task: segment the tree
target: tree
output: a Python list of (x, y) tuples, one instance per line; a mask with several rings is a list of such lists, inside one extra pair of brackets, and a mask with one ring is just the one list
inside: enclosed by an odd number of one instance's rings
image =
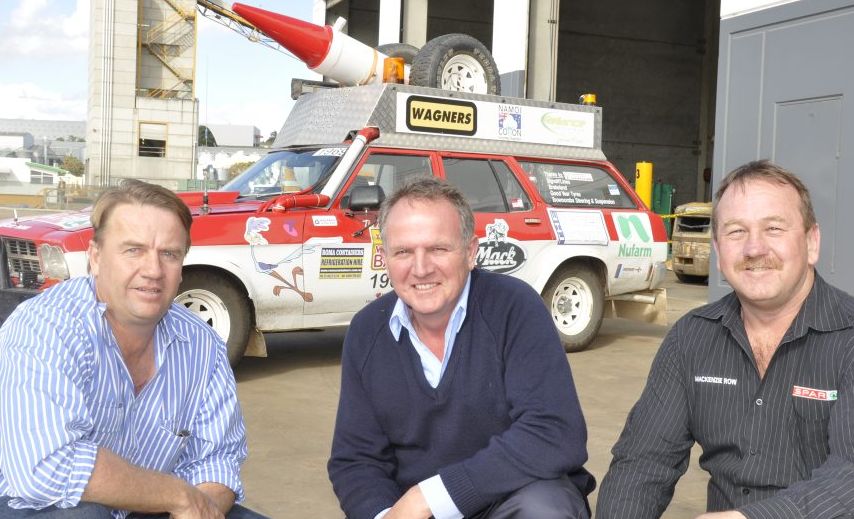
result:
[(246, 161), (242, 162), (238, 162), (231, 165), (228, 169), (228, 178), (232, 179), (238, 176), (250, 166), (255, 163), (252, 161)]
[(198, 135), (198, 146), (216, 147), (217, 145), (215, 138), (213, 134), (206, 125), (200, 125)]
[(84, 175), (84, 164), (78, 159), (72, 155), (64, 155), (61, 165), (61, 168), (78, 177)]
[(273, 130), (267, 140), (265, 140), (262, 144), (263, 147), (268, 147), (272, 146), (272, 145), (275, 140), (277, 136), (277, 131)]

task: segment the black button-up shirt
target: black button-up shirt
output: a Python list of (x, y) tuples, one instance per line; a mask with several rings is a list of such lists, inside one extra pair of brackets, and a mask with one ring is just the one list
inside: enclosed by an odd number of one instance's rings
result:
[(614, 457), (599, 494), (597, 504), (597, 518), (636, 519), (658, 518), (671, 500), (675, 484), (687, 468), (691, 447), (696, 440), (704, 450), (699, 464), (710, 473), (707, 507), (709, 511), (736, 509), (751, 519), (854, 517), (854, 298), (826, 283), (816, 274), (814, 286), (773, 356), (764, 378), (760, 379), (741, 316), (740, 304), (734, 293), (691, 312), (676, 323), (657, 353), (645, 388), (613, 450)]

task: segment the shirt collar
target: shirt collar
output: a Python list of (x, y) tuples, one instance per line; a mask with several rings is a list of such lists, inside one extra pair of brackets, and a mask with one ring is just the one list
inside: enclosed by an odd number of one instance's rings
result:
[[(826, 332), (834, 331), (854, 326), (854, 306), (844, 293), (829, 284), (815, 271), (814, 283), (807, 297), (790, 327), (791, 334), (795, 337), (799, 337), (805, 334), (809, 328), (819, 331)], [(734, 292), (715, 302), (695, 310), (694, 315), (709, 319), (722, 319), (722, 324), (731, 328), (735, 322), (741, 322), (741, 304)]]
[[(402, 327), (406, 327), (409, 331), (413, 329), (409, 313), (409, 309), (402, 299), (398, 297), (389, 320), (389, 327), (396, 341), (399, 341)], [(449, 325), (454, 325), (456, 329), (452, 332), (457, 333), (461, 327), (466, 315), (468, 298), (471, 281), (471, 273), (469, 273), (466, 280), (464, 287), (459, 297), (449, 320)]]
[[(155, 343), (157, 350), (158, 365), (162, 353), (166, 351), (173, 343), (178, 341), (188, 343), (190, 339), (182, 334), (176, 322), (173, 314), (175, 308), (174, 303), (169, 307), (167, 312), (157, 325), (155, 331), (156, 338)], [(90, 275), (88, 281), (92, 296), (92, 301), (95, 305), (96, 311), (105, 326), (108, 326), (105, 314), (106, 312), (106, 304), (98, 299), (95, 284), (94, 276)]]

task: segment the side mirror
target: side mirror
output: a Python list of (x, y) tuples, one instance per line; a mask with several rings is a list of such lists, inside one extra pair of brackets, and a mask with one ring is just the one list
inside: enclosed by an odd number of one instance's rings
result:
[(353, 188), (349, 195), (349, 209), (353, 211), (359, 211), (378, 210), (385, 197), (382, 187), (376, 185), (372, 186), (360, 186)]

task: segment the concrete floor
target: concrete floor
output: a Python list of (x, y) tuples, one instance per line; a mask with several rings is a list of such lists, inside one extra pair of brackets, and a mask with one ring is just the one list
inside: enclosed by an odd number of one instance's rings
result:
[[(343, 517), (326, 475), (325, 465), (329, 452), (339, 390), (340, 367), (339, 362), (344, 330), (275, 334), (268, 336), (269, 358), (247, 358), (235, 369), (248, 429), (250, 455), (243, 472), (247, 495), (247, 505), (274, 518), (316, 517), (325, 519)], [(596, 341), (587, 351), (568, 355), (588, 426), (590, 459), (586, 467), (601, 481), (611, 460), (610, 449), (621, 431), (628, 412), (641, 392), (653, 357), (668, 327), (618, 320), (606, 320)], [(697, 465), (696, 448), (691, 465), (677, 487), (673, 501), (663, 517), (667, 519), (693, 518), (704, 511), (707, 476)], [(673, 322), (689, 310), (706, 302), (706, 286), (680, 284), (671, 273), (667, 283), (669, 322)], [(595, 505), (596, 492), (590, 501)]]

